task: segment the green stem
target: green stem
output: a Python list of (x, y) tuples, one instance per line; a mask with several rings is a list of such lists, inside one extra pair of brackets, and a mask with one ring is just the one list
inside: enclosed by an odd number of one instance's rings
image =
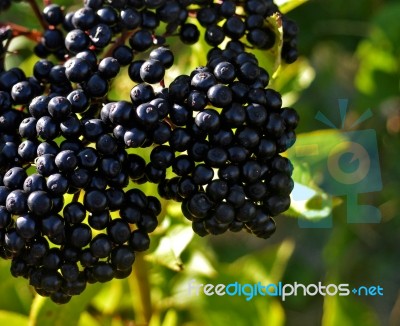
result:
[(129, 283), (133, 299), (133, 308), (135, 315), (135, 319), (136, 325), (148, 325), (150, 321), (152, 313), (152, 308), (150, 291), (150, 287), (148, 275), (148, 268), (143, 253), (137, 253), (136, 258), (133, 269), (133, 272), (129, 278)]

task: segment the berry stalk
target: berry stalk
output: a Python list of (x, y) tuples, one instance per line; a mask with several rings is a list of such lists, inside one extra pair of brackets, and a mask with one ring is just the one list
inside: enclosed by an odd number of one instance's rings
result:
[(136, 256), (133, 272), (128, 279), (132, 295), (132, 297), (137, 299), (133, 301), (133, 308), (135, 315), (135, 322), (140, 325), (148, 325), (150, 321), (152, 315), (151, 290), (148, 276), (149, 272), (148, 265), (144, 258), (144, 254), (139, 252)]
[(31, 7), (40, 24), (45, 31), (48, 27), (47, 23), (46, 22), (43, 18), (40, 8), (39, 9), (38, 5), (35, 0), (27, 0), (27, 1)]

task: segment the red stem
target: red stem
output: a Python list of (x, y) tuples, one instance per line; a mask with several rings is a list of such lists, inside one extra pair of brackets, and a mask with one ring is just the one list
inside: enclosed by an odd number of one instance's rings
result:
[(39, 42), (42, 36), (42, 33), (36, 30), (31, 30), (23, 26), (9, 22), (0, 22), (0, 27), (9, 27), (12, 31), (12, 33), (13, 37), (24, 36), (36, 42)]
[(32, 9), (40, 24), (44, 30), (48, 29), (48, 25), (44, 19), (43, 18), (42, 13), (37, 4), (35, 0), (27, 0), (27, 1), (30, 5)]
[(73, 202), (78, 202), (79, 200), (79, 198), (81, 191), (76, 192), (73, 196), (72, 201)]
[(124, 44), (128, 37), (136, 31), (137, 30), (135, 30), (131, 32), (125, 31), (123, 31), (118, 39), (109, 47), (104, 55), (104, 59), (106, 57), (112, 56), (112, 54), (115, 48), (117, 48), (119, 45)]

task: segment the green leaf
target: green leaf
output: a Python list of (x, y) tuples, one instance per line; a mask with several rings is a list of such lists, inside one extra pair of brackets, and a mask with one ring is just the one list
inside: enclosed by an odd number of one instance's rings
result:
[[(360, 65), (356, 76), (355, 83), (358, 89), (362, 92), (370, 95), (379, 92), (380, 96), (382, 96), (381, 88), (386, 88), (389, 83), (382, 83), (380, 79), (397, 71), (398, 71), (398, 66), (397, 57), (387, 49), (388, 40), (384, 32), (378, 29), (374, 29), (372, 35), (372, 40), (366, 40), (361, 42), (357, 50), (357, 55), (360, 59)], [(390, 92), (383, 90), (385, 94), (392, 94), (393, 90), (397, 90), (397, 85), (394, 87), (389, 87)]]
[(330, 216), (334, 205), (334, 202), (332, 197), (316, 187), (313, 189), (304, 185), (295, 182), (295, 186), (292, 192), (291, 197), (291, 205), (289, 209), (285, 214), (286, 215), (294, 217), (317, 221)]
[(282, 13), (285, 14), (291, 11), (297, 7), (307, 2), (309, 0), (275, 0), (275, 4), (278, 5), (279, 8)]
[(177, 271), (181, 271), (183, 267), (181, 259), (179, 258), (182, 252), (190, 242), (193, 237), (193, 231), (191, 226), (185, 225), (176, 225), (171, 227), (170, 227), (165, 236), (161, 238), (158, 246), (152, 254), (146, 255), (146, 260), (163, 265), (173, 270)]
[(108, 98), (111, 100), (119, 101), (123, 100), (130, 101), (130, 92), (132, 88), (136, 85), (129, 77), (127, 70), (127, 68), (123, 68), (120, 73), (112, 82), (112, 86), (109, 91)]
[(281, 15), (278, 13), (276, 13), (271, 16), (267, 18), (267, 24), (274, 34), (276, 38), (274, 46), (268, 52), (273, 55), (274, 61), (272, 71), (268, 70), (273, 78), (275, 78), (278, 72), (281, 65), (281, 61), (282, 61), (281, 57), (283, 42), (283, 32)]
[(217, 272), (209, 260), (205, 257), (203, 253), (199, 251), (194, 251), (188, 263), (185, 264), (185, 271), (191, 275), (201, 275), (209, 277), (213, 277), (213, 276), (217, 275)]
[(163, 322), (161, 326), (174, 326), (178, 325), (178, 316), (177, 311), (173, 309), (169, 309), (166, 314), (164, 318)]
[(291, 160), (295, 167), (297, 167), (297, 163), (307, 163), (312, 168), (322, 163), (326, 163), (328, 156), (337, 152), (332, 152), (333, 149), (342, 151), (346, 148), (337, 148), (339, 143), (347, 144), (348, 137), (340, 130), (332, 129), (327, 129), (325, 130), (319, 130), (307, 133), (298, 134), (297, 138), (296, 145), (291, 148), (287, 151), (287, 157)]
[[(295, 168), (292, 178), (296, 183), (291, 195), (292, 200), (290, 209), (286, 213), (286, 215), (299, 218), (303, 218), (312, 221), (318, 221), (331, 215), (333, 207), (339, 203), (340, 201), (323, 191), (316, 183), (325, 170), (329, 156), (339, 150), (338, 144), (342, 144), (347, 147), (347, 137), (340, 130), (331, 129), (327, 130), (323, 130), (307, 133), (299, 134), (296, 145), (287, 152), (287, 156), (292, 162)], [(344, 150), (343, 146), (339, 149)]]
[[(245, 280), (246, 283), (251, 281), (264, 283), (279, 282), (282, 278), (288, 262), (293, 253), (295, 244), (292, 240), (286, 238), (283, 242), (276, 246), (267, 247), (263, 250), (244, 256), (237, 260), (228, 267), (231, 274), (236, 274), (237, 278)], [(240, 267), (246, 266), (245, 270)]]
[[(386, 37), (381, 40), (383, 46), (386, 45), (386, 50), (393, 50), (397, 52), (400, 51), (399, 38), (400, 40), (400, 22), (399, 18), (400, 14), (400, 5), (398, 2), (394, 2), (382, 7), (381, 11), (376, 15), (373, 21), (374, 25), (377, 26)], [(390, 42), (390, 46), (388, 43), (385, 44), (382, 42), (387, 40)], [(379, 42), (379, 39), (375, 39), (375, 41)]]
[(210, 283), (215, 285), (220, 284), (230, 284), (236, 282), (243, 284), (268, 284), (272, 282), (277, 282), (281, 280), (286, 269), (287, 264), (294, 251), (294, 242), (291, 240), (285, 240), (277, 246), (268, 246), (259, 251), (244, 256), (229, 264), (218, 263), (218, 273), (211, 278), (202, 278), (190, 277), (182, 283), (178, 293), (177, 300), (181, 300), (188, 305), (193, 316), (192, 320), (196, 320), (196, 325), (203, 325), (207, 326), (232, 324), (236, 326), (255, 325), (275, 325), (279, 326), (284, 324), (284, 311), (282, 306), (277, 298), (268, 296), (255, 295), (251, 298), (244, 295), (226, 296), (207, 296), (203, 293), (196, 294), (194, 290), (190, 295), (188, 289), (188, 282), (191, 281), (195, 284), (203, 284)]
[(62, 305), (58, 305), (54, 303), (48, 298), (42, 297), (38, 295), (35, 298), (32, 304), (29, 320), (30, 321), (29, 325), (32, 326), (36, 325), (41, 326), (54, 326), (77, 325), (82, 312), (85, 311), (88, 305), (93, 298), (102, 288), (102, 284), (92, 284), (87, 286), (84, 292), (78, 296), (74, 296), (69, 303)]
[(267, 305), (260, 300), (256, 300), (255, 303), (258, 313), (264, 325), (283, 326), (285, 323), (285, 312), (283, 307), (281, 303), (277, 300), (270, 300), (270, 303)]
[(33, 296), (32, 292), (25, 279), (21, 278), (15, 278), (11, 276), (10, 271), (10, 261), (2, 260), (0, 262), (0, 292), (8, 294), (6, 295), (0, 296), (0, 306), (2, 310), (24, 314), (28, 315)]
[(98, 311), (102, 311), (104, 314), (111, 315), (117, 310), (123, 293), (123, 286), (127, 287), (126, 280), (121, 280), (115, 279), (110, 282), (103, 285), (102, 289), (99, 292), (93, 299), (92, 304)]
[(356, 55), (359, 62), (359, 66), (355, 80), (355, 84), (358, 90), (369, 97), (364, 96), (360, 98), (360, 102), (371, 107), (381, 106), (383, 99), (392, 98), (394, 94), (398, 94), (399, 89), (398, 80), (400, 68), (398, 58), (400, 54), (400, 47), (399, 43), (400, 35), (400, 22), (398, 18), (400, 14), (400, 6), (398, 2), (393, 2), (384, 6), (377, 13), (371, 23), (369, 36), (360, 42), (356, 51)]
[(377, 317), (374, 312), (357, 297), (352, 297), (352, 293), (348, 296), (326, 296), (324, 300), (324, 312), (322, 322), (322, 326), (351, 325), (373, 326), (380, 325), (379, 319)]
[(308, 88), (315, 78), (316, 73), (314, 69), (308, 60), (302, 57), (300, 57), (297, 61), (289, 65), (282, 65), (279, 71), (279, 76), (271, 81), (270, 87), (278, 91), (282, 94), (282, 99), (286, 107), (294, 104), (298, 99), (300, 95), (303, 90)]
[(271, 77), (271, 81), (277, 76), (279, 68), (281, 67), (281, 54), (283, 43), (283, 32), (281, 16), (278, 12), (270, 16), (266, 19), (265, 24), (274, 34), (276, 39), (274, 45), (271, 49), (267, 50), (257, 49), (252, 49), (252, 53), (258, 58), (260, 66), (267, 70)]
[(10, 312), (11, 311), (0, 310), (0, 325), (17, 326), (27, 326), (29, 322), (28, 318), (27, 316), (16, 313)]
[(100, 321), (90, 314), (87, 312), (85, 311), (81, 313), (79, 321), (78, 326), (100, 326), (105, 324), (101, 324)]

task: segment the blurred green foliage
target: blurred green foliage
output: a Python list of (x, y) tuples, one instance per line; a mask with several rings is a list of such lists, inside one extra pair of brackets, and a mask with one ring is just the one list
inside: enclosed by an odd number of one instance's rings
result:
[[(164, 210), (160, 226), (153, 235), (151, 249), (145, 256), (138, 256), (133, 275), (128, 280), (116, 280), (104, 285), (89, 285), (86, 291), (66, 305), (58, 306), (34, 293), (23, 279), (13, 279), (9, 273), (9, 261), (0, 261), (0, 325), (144, 325), (151, 314), (149, 326), (200, 325), (322, 325), (326, 326), (369, 325), (400, 325), (399, 262), (400, 225), (398, 192), (400, 176), (400, 136), (400, 73), (400, 3), (396, 0), (363, 0), (355, 1), (333, 0), (279, 0), (281, 7), (301, 28), (299, 43), (302, 55), (294, 65), (280, 67), (271, 86), (282, 92), (285, 106), (295, 106), (301, 117), (297, 144), (287, 153), (295, 167), (294, 178), (300, 190), (309, 193), (308, 202), (294, 202), (288, 214), (277, 219), (277, 233), (268, 241), (256, 239), (246, 234), (228, 234), (218, 237), (199, 238), (192, 233), (190, 224), (185, 221), (177, 204), (168, 204)], [(341, 130), (330, 130), (314, 118), (320, 110), (337, 126), (341, 125), (337, 101), (341, 98), (349, 98), (350, 110), (344, 125), (346, 131), (368, 107), (375, 115), (355, 128), (360, 130), (373, 129), (377, 132), (383, 187), (381, 192), (360, 195), (360, 202), (379, 207), (382, 214), (382, 222), (377, 224), (348, 224), (346, 213), (346, 197), (334, 198), (323, 189), (323, 178), (328, 172), (325, 164), (332, 146), (344, 140)], [(385, 296), (370, 297), (310, 296), (289, 297), (284, 303), (277, 297), (256, 297), (249, 301), (242, 297), (187, 295), (187, 284), (192, 278), (198, 283), (268, 283), (281, 281), (285, 283), (347, 283), (353, 286), (382, 285)], [(207, 45), (200, 43), (190, 48), (181, 46), (180, 42), (172, 42), (171, 47), (177, 55), (177, 65), (169, 73), (167, 83), (180, 73), (187, 73), (194, 67), (205, 63)], [(9, 12), (0, 14), (0, 21), (11, 21), (35, 28), (40, 27), (25, 3), (17, 3)], [(36, 58), (27, 50), (18, 50), (19, 56), (8, 55), (7, 66), (20, 66), (29, 73)], [(299, 228), (298, 219), (320, 220), (332, 215), (334, 220), (331, 228)], [(132, 81), (122, 76), (110, 97), (127, 98)], [(295, 149), (306, 145), (318, 145), (321, 150), (315, 156), (299, 156)], [(21, 38), (12, 43), (12, 50), (33, 47), (33, 43)], [(277, 67), (275, 62), (257, 51), (260, 62), (267, 68)], [(61, 0), (66, 7), (77, 5), (73, 0)], [(145, 191), (153, 195), (156, 189), (150, 185)]]

